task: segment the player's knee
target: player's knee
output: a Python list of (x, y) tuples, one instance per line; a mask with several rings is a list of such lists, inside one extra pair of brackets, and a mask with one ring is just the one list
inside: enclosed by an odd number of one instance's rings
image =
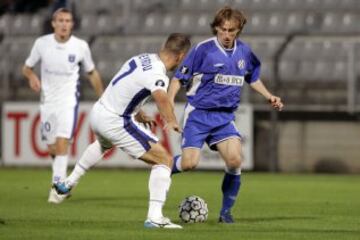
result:
[(198, 161), (195, 159), (182, 159), (181, 166), (182, 166), (182, 170), (184, 171), (188, 171), (196, 168), (198, 164)]
[(226, 164), (228, 169), (236, 169), (241, 168), (242, 161), (242, 157), (240, 156), (234, 156), (232, 157), (228, 159), (227, 158)]
[(161, 151), (161, 153), (160, 151), (157, 158), (156, 156), (156, 163), (159, 164), (165, 165), (169, 167), (170, 168), (172, 168), (173, 160), (171, 156), (165, 151)]

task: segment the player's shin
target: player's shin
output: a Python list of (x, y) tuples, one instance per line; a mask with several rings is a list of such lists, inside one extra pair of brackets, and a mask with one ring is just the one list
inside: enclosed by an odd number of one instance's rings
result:
[(52, 178), (52, 182), (54, 183), (62, 181), (66, 180), (65, 179), (67, 174), (68, 156), (66, 155), (60, 155), (56, 156), (52, 164), (52, 171), (53, 173)]
[(170, 175), (172, 170), (165, 165), (154, 165), (152, 168), (149, 179), (149, 186), (150, 198), (149, 202), (148, 219), (154, 220), (163, 218), (162, 209), (165, 202), (167, 193), (170, 187), (171, 181)]
[(240, 189), (241, 181), (241, 169), (239, 168), (237, 169), (226, 169), (222, 184), (223, 199), (221, 213), (220, 211), (220, 215), (230, 214), (230, 211), (234, 204)]
[(66, 186), (71, 188), (75, 186), (79, 181), (80, 179), (86, 172), (88, 170), (97, 163), (101, 160), (104, 154), (100, 144), (97, 140), (90, 145), (89, 145), (82, 155), (78, 162), (76, 164), (74, 169), (65, 182)]
[(178, 155), (174, 157), (173, 162), (172, 170), (171, 174), (174, 174), (182, 172), (181, 161), (182, 160), (181, 155)]

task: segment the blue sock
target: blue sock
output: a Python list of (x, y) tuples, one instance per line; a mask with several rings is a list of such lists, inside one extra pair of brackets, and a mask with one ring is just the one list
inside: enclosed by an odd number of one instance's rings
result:
[(174, 174), (182, 172), (181, 165), (181, 155), (178, 155), (174, 157), (173, 161), (173, 165), (171, 174)]
[(225, 173), (222, 185), (223, 198), (222, 207), (220, 214), (224, 214), (225, 212), (229, 212), (233, 206), (237, 197), (240, 188), (241, 182), (241, 175), (234, 175), (227, 173)]

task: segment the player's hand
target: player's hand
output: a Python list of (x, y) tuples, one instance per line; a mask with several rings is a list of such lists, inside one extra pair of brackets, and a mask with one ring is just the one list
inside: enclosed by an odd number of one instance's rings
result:
[(279, 97), (275, 96), (272, 95), (268, 100), (272, 107), (277, 110), (279, 111), (283, 111), (282, 110), (284, 106), (284, 105)]
[(179, 133), (182, 133), (182, 129), (181, 128), (176, 121), (172, 121), (174, 122), (167, 122), (169, 123), (165, 124), (164, 128), (167, 132), (168, 131), (172, 130)]
[(136, 121), (137, 121), (144, 124), (146, 126), (144, 127), (148, 127), (151, 128), (156, 126), (157, 124), (155, 120), (151, 117), (146, 115), (144, 112), (140, 111), (139, 113), (135, 115), (135, 117)]
[(39, 91), (40, 93), (41, 87), (41, 83), (39, 79), (37, 78), (31, 78), (29, 81), (30, 88), (34, 91), (38, 93)]

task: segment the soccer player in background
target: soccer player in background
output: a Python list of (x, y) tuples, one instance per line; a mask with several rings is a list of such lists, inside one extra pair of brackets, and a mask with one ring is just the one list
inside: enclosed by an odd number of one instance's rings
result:
[(284, 107), (280, 98), (270, 93), (259, 78), (260, 74), (260, 62), (248, 45), (237, 39), (247, 20), (241, 11), (228, 7), (224, 7), (217, 12), (211, 25), (212, 31), (215, 36), (200, 43), (193, 47), (180, 66), (171, 82), (168, 93), (173, 104), (175, 96), (182, 85), (187, 87), (187, 97), (188, 101), (185, 110), (182, 140), (182, 155), (175, 156), (172, 173), (176, 173), (196, 168), (200, 158), (200, 151), (205, 141), (209, 146), (211, 150), (217, 150), (224, 161), (226, 166), (222, 185), (223, 199), (219, 218), (219, 222), (228, 223), (234, 222), (231, 212), (239, 191), (241, 182), (241, 165), (242, 161), (241, 136), (234, 123), (234, 113), (240, 102), (240, 94), (244, 82), (250, 84), (251, 88), (265, 97), (272, 107), (280, 111)]
[(53, 185), (57, 191), (58, 204), (62, 202), (69, 194), (71, 189), (78, 183), (80, 178), (94, 165), (101, 160), (105, 152), (113, 146), (117, 147), (132, 156), (152, 165), (149, 181), (149, 187), (150, 197), (148, 214), (144, 226), (150, 228), (181, 228), (181, 226), (174, 224), (167, 218), (163, 216), (162, 209), (166, 199), (166, 195), (171, 183), (171, 177), (172, 157), (158, 141), (155, 135), (139, 123), (150, 124), (154, 121), (139, 109), (151, 95), (154, 99), (158, 109), (166, 124), (166, 129), (181, 132), (175, 116), (173, 107), (170, 102), (167, 93), (169, 82), (166, 71), (175, 69), (185, 56), (191, 45), (189, 38), (183, 34), (175, 33), (170, 35), (159, 54), (141, 54), (128, 60), (114, 77), (99, 100), (95, 104), (90, 115), (90, 121), (91, 127), (97, 137), (96, 141), (89, 145), (77, 163), (74, 169), (65, 182)]
[[(31, 89), (36, 92), (41, 94), (40, 112), (41, 120), (41, 131), (42, 139), (46, 141), (50, 154), (53, 158), (52, 169), (52, 183), (62, 181), (66, 178), (66, 174), (68, 162), (68, 147), (76, 126), (79, 100), (79, 71), (81, 63), (86, 72), (91, 84), (95, 91), (97, 96), (101, 96), (103, 90), (103, 86), (101, 78), (94, 65), (88, 44), (84, 41), (72, 35), (73, 21), (72, 13), (68, 9), (60, 8), (53, 14), (52, 25), (54, 33), (42, 36), (36, 39), (29, 56), (26, 60), (23, 70), (23, 75), (28, 79)], [(33, 70), (33, 67), (40, 61), (41, 63), (41, 81)], [(55, 190), (51, 188), (48, 200), (50, 202), (55, 202)]]

